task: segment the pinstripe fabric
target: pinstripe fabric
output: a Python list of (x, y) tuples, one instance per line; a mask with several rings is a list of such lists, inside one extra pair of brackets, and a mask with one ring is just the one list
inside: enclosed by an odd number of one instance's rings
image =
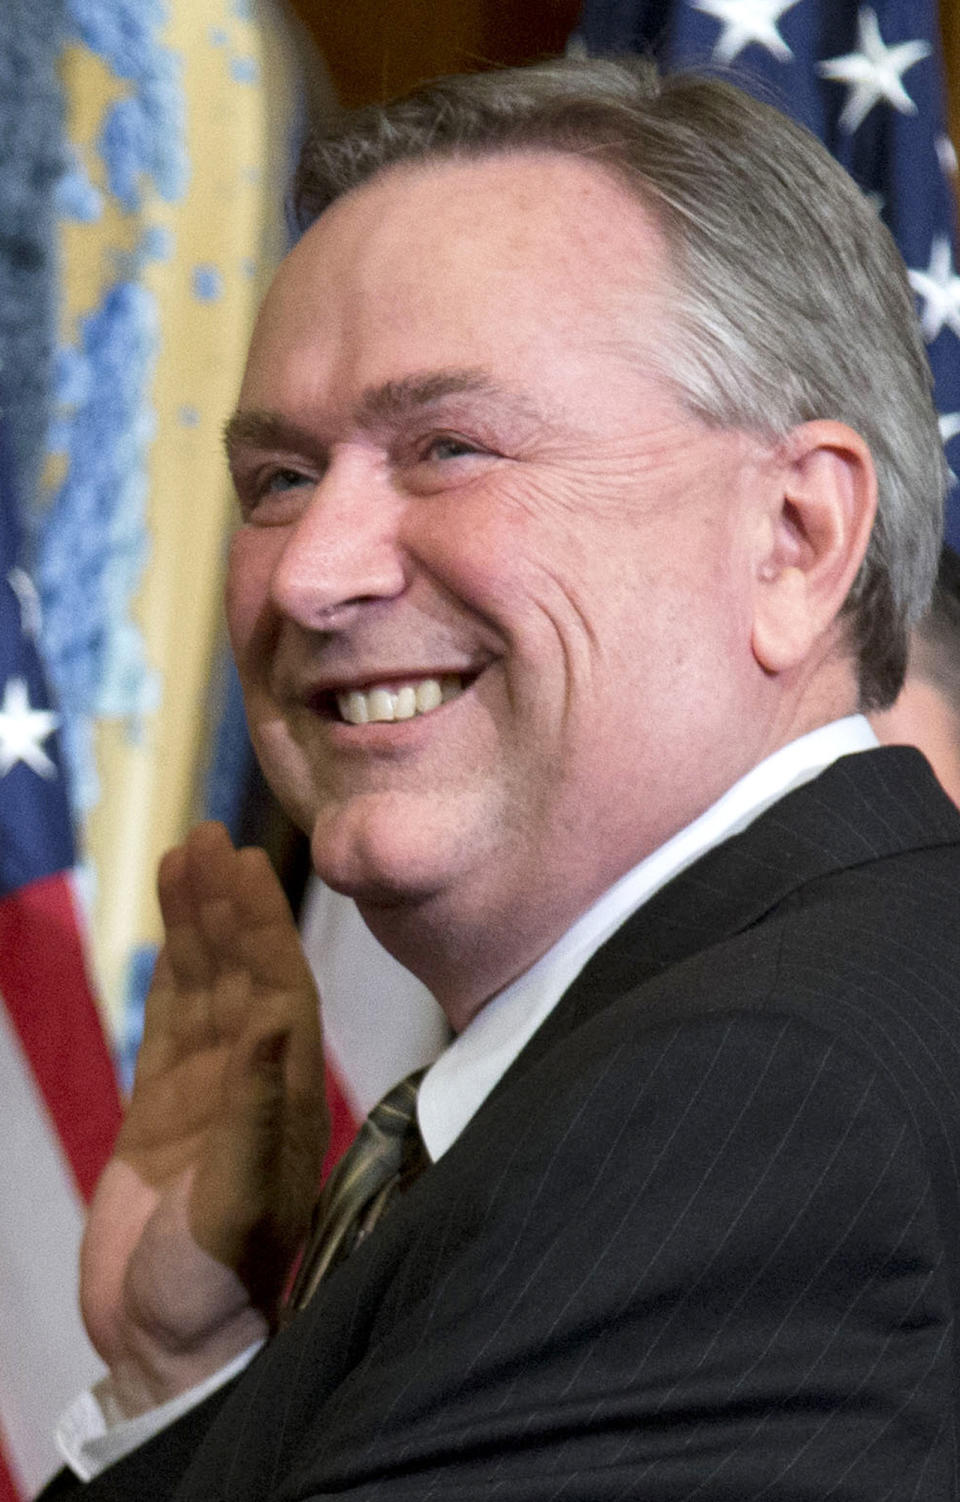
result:
[[(960, 1299), (960, 820), (915, 752), (886, 749), (841, 761), (665, 887), (594, 958), (449, 1152), (413, 1185), (374, 1233), (327, 1280), (302, 1316), (263, 1352), (221, 1408), (178, 1491), (178, 1500), (502, 1499), (506, 1502), (761, 1502), (956, 1501), (959, 1372), (954, 1323)], [(180, 1467), (196, 1441), (171, 1431), (83, 1491), (89, 1500), (170, 1496), (150, 1466)]]

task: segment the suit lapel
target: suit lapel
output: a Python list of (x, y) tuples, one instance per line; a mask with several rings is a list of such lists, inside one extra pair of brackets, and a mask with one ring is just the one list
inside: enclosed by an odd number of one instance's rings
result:
[[(408, 1318), (414, 1340), (424, 1311), (441, 1298), (451, 1262), (478, 1232), (506, 1173), (511, 1147), (521, 1141), (531, 1112), (553, 1109), (525, 1085), (509, 1100), (509, 1088), (559, 1042), (569, 1071), (580, 1067), (580, 1051), (561, 1047), (580, 1024), (672, 965), (748, 928), (805, 882), (898, 852), (960, 840), (960, 821), (920, 757), (904, 749), (861, 754), (837, 763), (819, 778), (780, 801), (744, 832), (703, 857), (634, 915), (597, 953), (443, 1160), (419, 1180), (292, 1325), (269, 1344), (227, 1405), (221, 1427), (198, 1455), (180, 1498), (274, 1496), (277, 1477), (296, 1464), (315, 1468), (317, 1414), (322, 1412), (324, 1443), (341, 1441), (350, 1403), (375, 1390), (377, 1363)], [(630, 1017), (665, 1016), (660, 1001)], [(668, 1002), (678, 1016), (687, 1001), (683, 995)], [(705, 1009), (702, 988), (694, 998), (698, 1013)]]
[(925, 759), (911, 747), (889, 747), (841, 758), (818, 777), (783, 797), (742, 832), (712, 849), (650, 899), (595, 954), (494, 1091), (531, 1067), (560, 1039), (601, 1006), (641, 986), (672, 965), (748, 929), (805, 884), (835, 873), (909, 850), (960, 842), (960, 814), (945, 796)]

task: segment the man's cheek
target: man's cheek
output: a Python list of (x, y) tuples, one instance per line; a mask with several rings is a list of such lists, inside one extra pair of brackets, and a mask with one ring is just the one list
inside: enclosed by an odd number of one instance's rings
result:
[(225, 610), (232, 645), (239, 662), (241, 655), (256, 647), (259, 631), (271, 609), (270, 589), (276, 561), (274, 554), (277, 550), (242, 532), (235, 537), (231, 546), (225, 588)]

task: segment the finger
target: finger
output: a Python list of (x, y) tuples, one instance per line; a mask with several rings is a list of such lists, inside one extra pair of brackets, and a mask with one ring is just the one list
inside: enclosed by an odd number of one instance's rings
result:
[(242, 953), (243, 928), (247, 917), (243, 897), (243, 854), (235, 850), (224, 827), (218, 823), (209, 822), (195, 827), (191, 832), (185, 851), (193, 913), (204, 938), (215, 973), (247, 968)]
[(184, 906), (200, 939), (209, 965), (206, 984), (214, 985), (222, 974), (246, 968), (241, 952), (243, 913), (237, 902), (241, 852), (236, 851), (224, 826), (220, 822), (209, 821), (193, 827), (183, 847)]
[(298, 988), (305, 985), (312, 989), (312, 975), (304, 954), (298, 931), (283, 889), (264, 851), (253, 847), (238, 851), (234, 903), (237, 917), (240, 952), (254, 985), (263, 988)]
[(171, 966), (165, 948), (161, 948), (158, 954), (146, 999), (141, 1042), (138, 1057), (138, 1069), (146, 1052), (167, 1036), (169, 1018), (175, 1004), (174, 1000), (176, 989)]
[[(259, 909), (251, 905), (247, 872), (251, 852), (238, 852), (232, 847), (220, 826), (205, 826), (195, 831), (189, 853), (191, 888), (198, 925), (211, 960), (211, 1013), (220, 1034), (236, 1037), (248, 1023), (251, 1009), (262, 992), (289, 989), (290, 979), (303, 980), (289, 965), (265, 963), (258, 943)], [(274, 906), (276, 898), (274, 876), (262, 852), (256, 861), (263, 888), (262, 901)], [(286, 947), (298, 945), (292, 918), (281, 893), (280, 901), (286, 925)]]
[(206, 844), (203, 865), (190, 868), (205, 938), (220, 970), (244, 969), (256, 989), (282, 989), (312, 986), (312, 978), (286, 896), (265, 852), (253, 846), (239, 850)]
[(184, 846), (185, 854), (194, 904), (221, 899), (232, 900), (233, 896), (237, 852), (223, 823), (208, 821), (192, 827)]
[(189, 841), (163, 855), (158, 869), (157, 890), (165, 932), (164, 951), (174, 985), (182, 991), (209, 986), (214, 972), (213, 959), (201, 928), (191, 874)]
[(183, 990), (176, 983), (166, 949), (160, 949), (145, 1004), (142, 1035), (137, 1055), (133, 1094), (153, 1079), (164, 1074), (191, 1054), (203, 1055), (218, 1041), (213, 1000), (210, 990)]
[(294, 1099), (313, 1100), (319, 1092), (323, 1110), (326, 1111), (325, 1072), (325, 1060), (322, 1027), (322, 1005), (311, 973), (308, 986), (300, 993), (301, 999), (295, 1007), (289, 1005), (285, 1013), (291, 1020), (289, 1042), (285, 1057), (285, 1085), (288, 1095)]
[[(306, 1228), (329, 1135), (321, 1065), (314, 1070), (309, 1091), (292, 1093), (288, 1086), (288, 1060), (294, 1044), (292, 1031), (269, 1012), (255, 1018), (231, 1055), (223, 1086), (230, 1110), (212, 1137), (191, 1205), (191, 1220), (197, 1240), (216, 1256), (259, 1283), (258, 1303), (269, 1288), (278, 1295), (290, 1258)], [(247, 1267), (250, 1249), (255, 1249), (254, 1261)]]
[(234, 849), (224, 825), (211, 821), (194, 827), (184, 846), (194, 901), (203, 903), (224, 899), (236, 904), (243, 921), (257, 921), (262, 917), (269, 921), (283, 918), (292, 921), (285, 895), (265, 852), (257, 847)]
[[(220, 1035), (237, 1036), (247, 1025), (252, 1012), (262, 1013), (267, 997), (283, 1025), (293, 1027), (309, 1058), (314, 1047), (319, 1048), (317, 1016), (319, 1004), (313, 979), (287, 899), (264, 851), (256, 848), (234, 849), (222, 824), (207, 823), (192, 830), (185, 854), (196, 919), (212, 962), (211, 1018)], [(299, 1042), (290, 1056), (298, 1061), (302, 1050)], [(294, 1067), (298, 1077), (306, 1073), (307, 1064)]]
[[(163, 1037), (178, 1051), (200, 1047), (215, 1040), (216, 1026), (212, 997), (218, 974), (218, 959), (204, 932), (202, 904), (196, 895), (195, 866), (204, 860), (203, 843), (192, 830), (182, 845), (164, 855), (158, 873), (158, 893), (165, 930), (163, 963), (155, 977), (148, 1001), (148, 1015), (152, 1021), (148, 1037), (152, 1048)], [(215, 839), (232, 854), (226, 833), (221, 829)]]
[(229, 1057), (224, 1080), (224, 1099), (229, 1103), (230, 1133), (247, 1155), (250, 1169), (276, 1149), (272, 1141), (276, 1133), (285, 1134), (294, 1123), (299, 1134), (313, 1140), (320, 1154), (325, 1146), (326, 1108), (323, 1055), (319, 1023), (314, 1013), (311, 1028), (303, 1029), (291, 1018), (283, 996), (274, 995), (251, 1015), (248, 1024)]

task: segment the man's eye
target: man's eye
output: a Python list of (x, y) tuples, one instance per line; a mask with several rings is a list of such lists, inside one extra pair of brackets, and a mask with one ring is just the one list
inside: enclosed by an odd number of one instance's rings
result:
[(280, 468), (273, 471), (266, 476), (260, 488), (262, 495), (271, 495), (313, 483), (311, 477), (300, 471), (290, 468)]
[(443, 435), (431, 439), (422, 452), (422, 457), (427, 460), (448, 460), (481, 453), (480, 448), (466, 440), (453, 435)]
[(316, 483), (316, 476), (293, 467), (279, 466), (274, 468), (234, 469), (234, 478), (241, 514), (245, 519), (268, 523), (285, 523), (303, 506), (303, 498), (297, 492)]

